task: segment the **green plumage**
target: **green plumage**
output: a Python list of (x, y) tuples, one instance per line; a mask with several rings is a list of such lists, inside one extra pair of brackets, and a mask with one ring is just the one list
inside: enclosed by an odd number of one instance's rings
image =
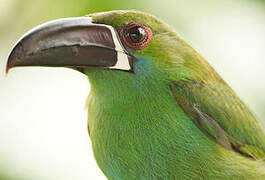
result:
[(109, 180), (139, 180), (210, 179), (247, 179), (265, 179), (265, 130), (261, 123), (235, 93), (222, 79), (208, 63), (173, 30), (159, 19), (145, 13), (134, 11), (113, 11), (109, 12), (92, 14), (87, 17), (66, 18), (49, 22), (35, 28), (22, 37), (14, 47), (8, 58), (6, 73), (11, 68), (19, 66), (43, 66), (70, 67), (87, 75), (91, 86), (91, 91), (87, 101), (88, 113), (88, 127), (95, 157), (99, 166)]
[(89, 116), (88, 123), (95, 156), (100, 167), (109, 179), (239, 179), (260, 179), (265, 178), (265, 163), (261, 160), (264, 158), (265, 144), (264, 131), (260, 123), (244, 103), (239, 99), (231, 88), (225, 83), (208, 63), (189, 46), (168, 26), (154, 17), (144, 13), (132, 11), (116, 11), (107, 13), (90, 15), (96, 23), (108, 24), (118, 29), (126, 22), (135, 21), (149, 26), (154, 34), (150, 44), (145, 49), (137, 51), (129, 50), (139, 59), (134, 65), (135, 74), (120, 71), (91, 68), (84, 69), (91, 84), (91, 93), (88, 99), (88, 108)]

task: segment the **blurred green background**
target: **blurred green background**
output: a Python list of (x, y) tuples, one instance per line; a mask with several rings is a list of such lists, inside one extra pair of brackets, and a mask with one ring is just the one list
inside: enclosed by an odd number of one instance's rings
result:
[(260, 119), (265, 122), (265, 49), (265, 2), (261, 0), (162, 0), (78, 0), (0, 0), (0, 180), (6, 180), (10, 179), (17, 180), (69, 180), (106, 179), (95, 163), (91, 149), (91, 145), (87, 134), (86, 121), (85, 101), (90, 89), (86, 77), (79, 73), (68, 69), (60, 68), (22, 68), (12, 69), (7, 77), (4, 72), (8, 53), (18, 38), (28, 30), (37, 25), (50, 20), (63, 17), (80, 16), (93, 12), (122, 9), (132, 9), (146, 11), (159, 17), (175, 28), (180, 35), (203, 56), (210, 62), (221, 75), (236, 91), (239, 95), (255, 112)]

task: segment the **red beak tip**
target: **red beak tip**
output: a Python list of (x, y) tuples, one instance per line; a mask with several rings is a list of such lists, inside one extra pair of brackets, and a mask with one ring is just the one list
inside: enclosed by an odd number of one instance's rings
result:
[(8, 75), (9, 70), (8, 66), (5, 71), (5, 74)]

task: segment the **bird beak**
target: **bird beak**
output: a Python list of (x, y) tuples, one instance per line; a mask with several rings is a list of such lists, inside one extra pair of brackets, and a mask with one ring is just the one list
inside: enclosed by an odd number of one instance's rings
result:
[(31, 30), (21, 37), (15, 45), (8, 58), (6, 73), (11, 68), (19, 66), (38, 66), (61, 67), (69, 67), (73, 68), (86, 67), (98, 67), (131, 71), (132, 63), (134, 57), (128, 54), (122, 44), (115, 29), (111, 26), (100, 24), (94, 24), (91, 17), (75, 17), (73, 18), (65, 18), (52, 21), (43, 24)]

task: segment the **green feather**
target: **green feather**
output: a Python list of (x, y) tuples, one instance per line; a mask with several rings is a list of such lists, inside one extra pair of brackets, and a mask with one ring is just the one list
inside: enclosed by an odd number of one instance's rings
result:
[[(236, 95), (227, 84), (220, 79), (220, 82), (208, 83), (198, 82), (194, 81), (186, 82), (178, 82), (171, 86), (172, 91), (174, 96), (176, 100), (186, 113), (189, 114), (192, 112), (194, 107), (189, 107), (184, 105), (186, 100), (187, 102), (195, 104), (199, 106), (201, 111), (211, 117), (225, 132), (228, 138), (234, 149), (254, 158), (259, 159), (263, 159), (265, 156), (265, 146), (264, 129), (256, 118), (248, 108)], [(205, 127), (201, 127), (204, 129), (218, 141), (215, 135), (218, 131), (213, 129), (209, 130)], [(190, 116), (192, 120), (195, 117)]]

